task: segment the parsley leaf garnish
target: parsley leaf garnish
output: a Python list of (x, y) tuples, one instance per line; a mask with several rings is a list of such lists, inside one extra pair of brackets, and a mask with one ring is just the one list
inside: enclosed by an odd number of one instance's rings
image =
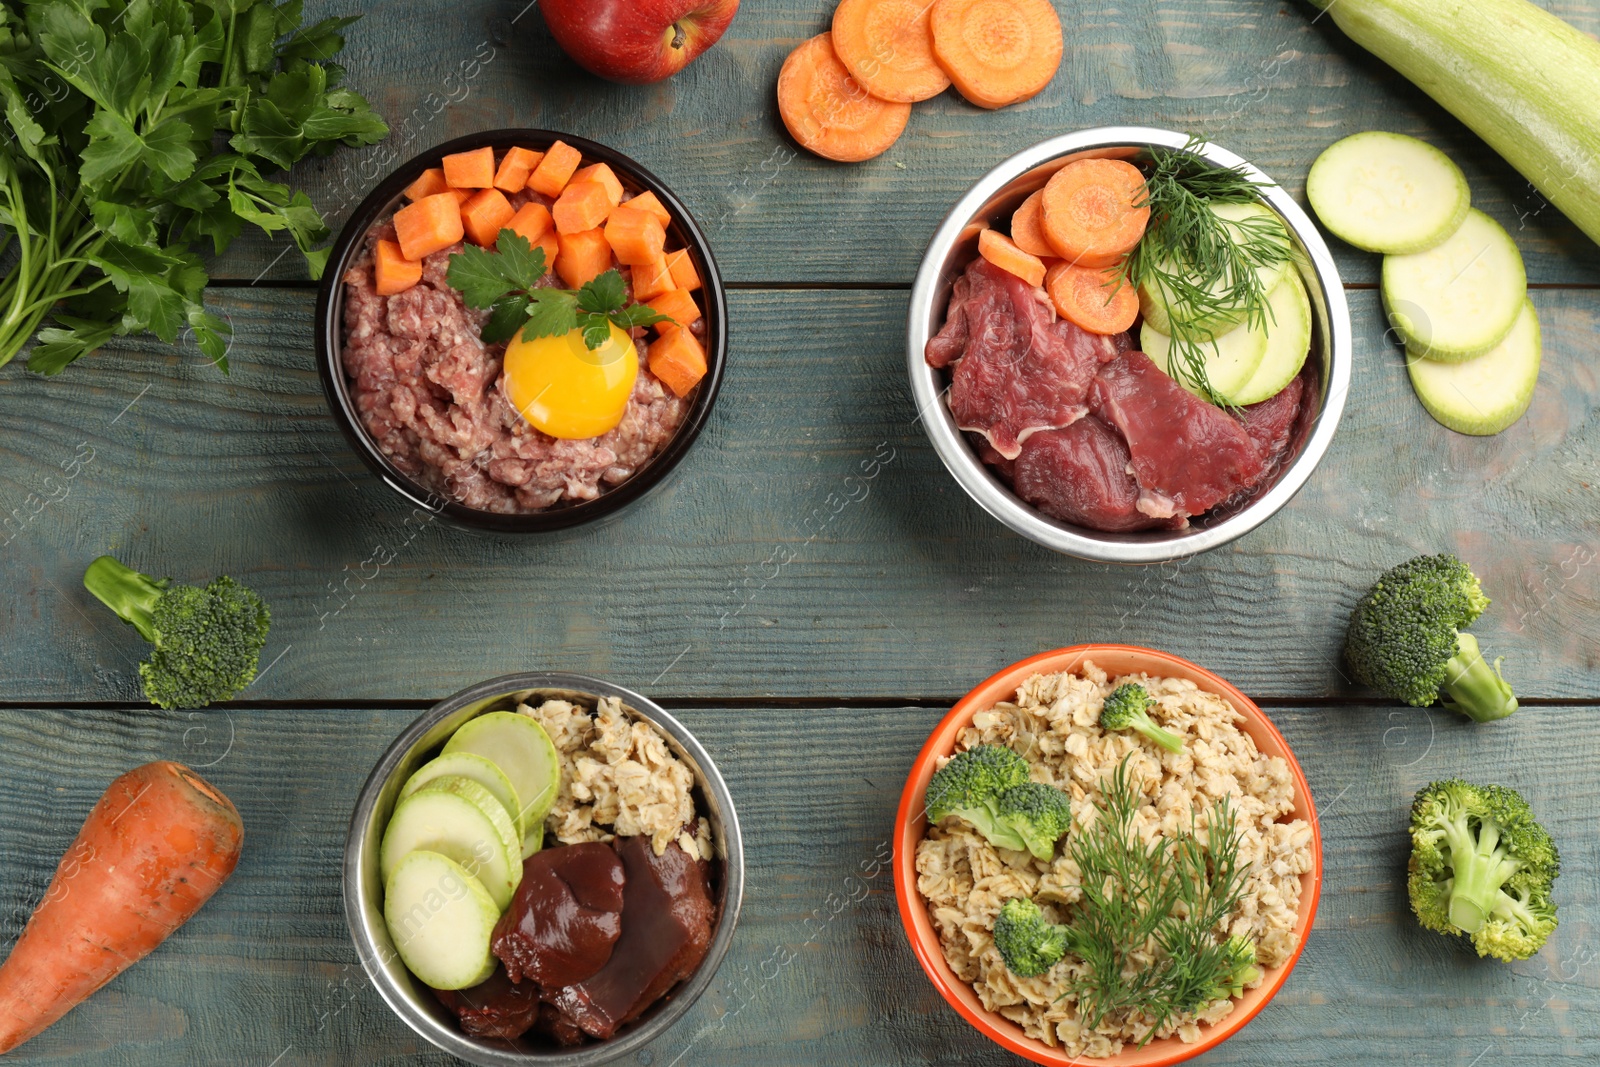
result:
[(587, 348), (596, 350), (608, 340), (612, 323), (625, 331), (671, 320), (643, 304), (627, 305), (626, 285), (617, 269), (608, 270), (575, 291), (538, 285), (547, 269), (543, 248), (532, 248), (526, 238), (508, 229), (500, 230), (494, 252), (470, 244), (450, 258), (446, 278), (470, 307), (493, 309), (479, 335), (487, 343), (505, 342), (516, 336), (519, 324), (525, 337), (561, 336), (580, 328)]
[(292, 238), (315, 278), (326, 264), (328, 227), (305, 194), (263, 177), (342, 144), (355, 147), (380, 141), (389, 130), (361, 96), (340, 86), (344, 70), (329, 61), (344, 45), (343, 31), (354, 19), (328, 18), (303, 28), (300, 1), (34, 0), (0, 4), (0, 105), (6, 136), (0, 139), (0, 254), (18, 253), (0, 287), (0, 366), (33, 341), (29, 368), (52, 375), (117, 336), (149, 332), (172, 344), (182, 334), (226, 371), (227, 326), (203, 306), (208, 277), (195, 251), (203, 243), (220, 254), (247, 224)]

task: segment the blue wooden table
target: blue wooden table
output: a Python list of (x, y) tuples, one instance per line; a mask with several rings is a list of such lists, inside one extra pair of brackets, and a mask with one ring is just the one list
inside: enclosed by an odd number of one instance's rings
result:
[[(598, 675), (657, 696), (696, 731), (728, 778), (746, 828), (749, 883), (738, 939), (712, 990), (639, 1065), (1017, 1064), (970, 1029), (935, 995), (904, 943), (887, 869), (861, 883), (845, 878), (886, 853), (899, 786), (926, 733), (957, 696), (1010, 661), (1067, 643), (1117, 641), (1168, 649), (1222, 673), (1262, 703), (1301, 758), (1322, 815), (1327, 880), (1310, 946), (1276, 1001), (1203, 1064), (1535, 1064), (1600, 1061), (1600, 842), (1591, 823), (1600, 795), (1600, 429), (1600, 251), (1449, 115), (1302, 5), (1261, 0), (1059, 1), (1069, 47), (1057, 80), (1032, 102), (989, 114), (949, 94), (917, 108), (900, 143), (874, 162), (842, 167), (799, 153), (776, 122), (772, 85), (786, 52), (827, 25), (827, 0), (748, 0), (724, 42), (672, 81), (635, 89), (595, 81), (562, 57), (526, 0), (368, 4), (342, 62), (395, 130), (386, 144), (301, 165), (294, 174), (336, 228), (392, 161), (464, 133), (512, 125), (558, 128), (615, 145), (665, 178), (707, 228), (732, 291), (729, 375), (709, 427), (668, 489), (604, 528), (515, 541), (414, 522), (353, 455), (326, 411), (310, 347), (315, 290), (287, 243), (244, 238), (215, 264), (210, 304), (235, 328), (228, 378), (186, 345), (121, 342), (51, 380), (0, 370), (0, 582), (0, 942), (14, 938), (86, 812), (112, 776), (155, 757), (189, 762), (236, 800), (248, 826), (244, 861), (224, 890), (159, 951), (11, 1058), (20, 1063), (132, 1065), (446, 1064), (385, 1008), (360, 971), (341, 913), (338, 867), (354, 795), (381, 750), (422, 708), (462, 686), (508, 671), (554, 667)], [(1253, 160), (1299, 197), (1311, 159), (1334, 138), (1372, 127), (1424, 136), (1463, 165), (1477, 204), (1516, 236), (1545, 331), (1545, 371), (1528, 417), (1498, 438), (1466, 439), (1433, 424), (1416, 401), (1379, 316), (1375, 258), (1333, 241), (1356, 321), (1356, 379), (1336, 443), (1304, 491), (1270, 523), (1234, 545), (1176, 565), (1126, 569), (1072, 561), (1017, 538), (978, 510), (945, 473), (915, 422), (903, 369), (906, 292), (932, 228), (969, 184), (1004, 157), (1057, 132), (1116, 122), (1195, 130)], [(1418, 786), (1455, 773), (1521, 788), (1562, 845), (1561, 926), (1537, 959), (1500, 966), (1415, 926), (1404, 899), (1405, 811)], [(1496, 603), (1476, 629), (1524, 698), (1524, 711), (1493, 727), (1378, 701), (1343, 678), (1337, 654), (1349, 608), (1378, 571), (1412, 554), (1449, 549), (1472, 561)], [(262, 592), (275, 611), (265, 673), (244, 700), (200, 713), (162, 712), (139, 702), (137, 638), (81, 590), (82, 567), (102, 551), (191, 580), (228, 572)], [(1590, 34), (1600, 29), (1595, 0), (1549, 5)], [(865, 493), (844, 488), (865, 457), (881, 460)]]

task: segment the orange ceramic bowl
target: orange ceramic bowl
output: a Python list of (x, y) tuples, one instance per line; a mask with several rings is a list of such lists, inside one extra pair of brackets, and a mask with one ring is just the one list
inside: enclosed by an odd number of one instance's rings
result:
[[(933, 731), (914, 762), (901, 797), (894, 834), (895, 889), (902, 921), (914, 952), (936, 989), (966, 1021), (999, 1045), (1038, 1064), (1080, 1067), (1101, 1064), (1117, 1067), (1161, 1067), (1182, 1062), (1214, 1048), (1245, 1026), (1281, 989), (1305, 944), (1318, 904), (1322, 871), (1320, 832), (1307, 780), (1286, 742), (1264, 713), (1238, 689), (1214, 674), (1182, 658), (1158, 651), (1123, 645), (1081, 645), (1040, 654), (1010, 666), (986, 680), (958, 702)], [(1293, 774), (1296, 794), (1293, 816), (1306, 820), (1311, 829), (1312, 870), (1303, 876), (1294, 952), (1283, 965), (1266, 970), (1264, 982), (1240, 998), (1234, 1011), (1217, 1025), (1202, 1024), (1200, 1040), (1190, 1045), (1170, 1036), (1104, 1059), (1076, 1058), (1025, 1035), (1019, 1026), (984, 1008), (975, 991), (952, 971), (945, 959), (925, 902), (916, 888), (915, 851), (927, 828), (922, 799), (939, 757), (952, 753), (958, 732), (970, 723), (974, 713), (1013, 698), (1019, 685), (1033, 674), (1074, 671), (1087, 659), (1112, 676), (1136, 673), (1190, 679), (1203, 689), (1227, 698), (1247, 719), (1240, 725), (1263, 753), (1283, 757)]]

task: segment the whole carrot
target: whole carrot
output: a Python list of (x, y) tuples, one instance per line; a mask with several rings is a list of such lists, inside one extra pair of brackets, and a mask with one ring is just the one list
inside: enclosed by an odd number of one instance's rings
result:
[(92, 811), (58, 867), (48, 889), (0, 970), (0, 1053), (8, 1052), (41, 1032), (157, 946), (188, 919), (216, 892), (238, 864), (244, 829), (238, 811), (225, 796), (187, 767), (163, 760), (132, 769), (113, 781)]

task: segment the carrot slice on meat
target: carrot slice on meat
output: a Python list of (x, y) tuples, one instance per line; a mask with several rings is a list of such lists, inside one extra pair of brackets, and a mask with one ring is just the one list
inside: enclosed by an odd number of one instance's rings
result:
[(687, 327), (700, 318), (701, 313), (693, 296), (689, 292), (675, 288), (648, 301), (648, 306), (657, 313), (667, 316), (672, 322), (657, 323), (657, 328), (663, 332), (681, 327)]
[(666, 259), (676, 288), (692, 291), (700, 288), (702, 284), (698, 271), (688, 250), (681, 249), (667, 254)]
[(1120, 333), (1131, 328), (1139, 313), (1139, 301), (1133, 287), (1125, 282), (1118, 267), (1088, 267), (1070, 264), (1058, 264), (1047, 271), (1045, 286), (1057, 311), (1064, 317), (1088, 332), (1107, 335)]
[(1081, 266), (1110, 267), (1137, 244), (1146, 230), (1150, 217), (1144, 177), (1136, 167), (1122, 160), (1094, 158), (1074, 161), (1055, 173), (1044, 188), (1040, 217), (1045, 238), (1061, 258)]
[(848, 71), (835, 52), (828, 32), (802, 43), (786, 59), (778, 78), (777, 91), (780, 114), (788, 131), (802, 147), (822, 157), (844, 162), (857, 162), (876, 157), (894, 144), (910, 119), (910, 103), (884, 101), (870, 94)]
[(559, 236), (560, 249), (555, 261), (555, 270), (569, 288), (578, 289), (612, 267), (613, 252), (607, 241), (605, 231), (598, 229)]
[(461, 204), (454, 191), (448, 191), (419, 199), (396, 212), (393, 219), (398, 243), (406, 259), (418, 261), (433, 253), (449, 247), (462, 239), (464, 232)]
[(980, 255), (994, 265), (1019, 277), (1030, 285), (1038, 285), (1045, 279), (1046, 267), (1039, 258), (1021, 249), (1010, 239), (993, 230), (986, 229), (980, 232), (978, 246)]
[(677, 289), (667, 259), (664, 255), (648, 264), (644, 264), (633, 267), (631, 276), (633, 298), (637, 301), (647, 301)]
[(503, 192), (490, 188), (481, 190), (461, 205), (462, 222), (465, 235), (476, 244), (487, 247), (494, 245), (500, 231), (516, 214)]
[(560, 248), (552, 217), (548, 208), (537, 202), (530, 202), (523, 205), (505, 226), (527, 239), (532, 247), (544, 249), (546, 271), (554, 268)]
[(653, 191), (646, 191), (624, 202), (626, 206), (632, 209), (647, 212), (656, 217), (664, 228), (671, 225), (672, 218), (670, 213)]
[(647, 264), (664, 255), (665, 231), (658, 219), (646, 211), (635, 209), (626, 203), (613, 210), (605, 226), (605, 238), (619, 261), (629, 265)]
[(423, 267), (420, 262), (405, 259), (397, 242), (379, 239), (376, 243), (374, 258), (374, 287), (379, 296), (395, 295), (412, 287), (420, 281)]
[(570, 181), (551, 209), (557, 231), (564, 234), (594, 229), (603, 225), (610, 214), (613, 206), (607, 189), (599, 181)]
[(581, 152), (558, 139), (546, 152), (528, 178), (527, 188), (551, 198), (559, 196), (581, 162)]
[(510, 194), (518, 192), (524, 188), (533, 169), (542, 158), (542, 154), (523, 147), (512, 147), (506, 151), (494, 176), (493, 187)]
[(571, 183), (589, 181), (598, 182), (606, 189), (611, 207), (615, 207), (622, 201), (624, 187), (611, 168), (606, 163), (598, 163), (578, 169), (572, 176)]
[(1042, 228), (1041, 211), (1043, 192), (1042, 188), (1029, 196), (1012, 215), (1010, 238), (1018, 247), (1032, 255), (1044, 258), (1056, 257), (1057, 253), (1049, 243)]
[(885, 101), (916, 102), (930, 99), (947, 89), (952, 82), (934, 58), (929, 0), (842, 0), (834, 14), (831, 27), (834, 50), (851, 75), (871, 94)]
[(934, 55), (959, 92), (971, 103), (992, 109), (1027, 100), (1045, 88), (1056, 74), (1063, 52), (1063, 35), (1059, 16), (1050, 0), (936, 0), (929, 15)]
[(442, 168), (428, 168), (416, 180), (406, 187), (403, 194), (408, 200), (415, 201), (424, 197), (444, 192), (448, 187)]
[(442, 162), (442, 168), (446, 182), (451, 187), (459, 189), (476, 189), (491, 188), (494, 182), (495, 166), (492, 146), (485, 146), (479, 149), (444, 156)]
[(673, 328), (666, 331), (648, 347), (647, 363), (652, 373), (680, 397), (686, 396), (706, 374), (708, 368), (704, 348), (687, 328)]

